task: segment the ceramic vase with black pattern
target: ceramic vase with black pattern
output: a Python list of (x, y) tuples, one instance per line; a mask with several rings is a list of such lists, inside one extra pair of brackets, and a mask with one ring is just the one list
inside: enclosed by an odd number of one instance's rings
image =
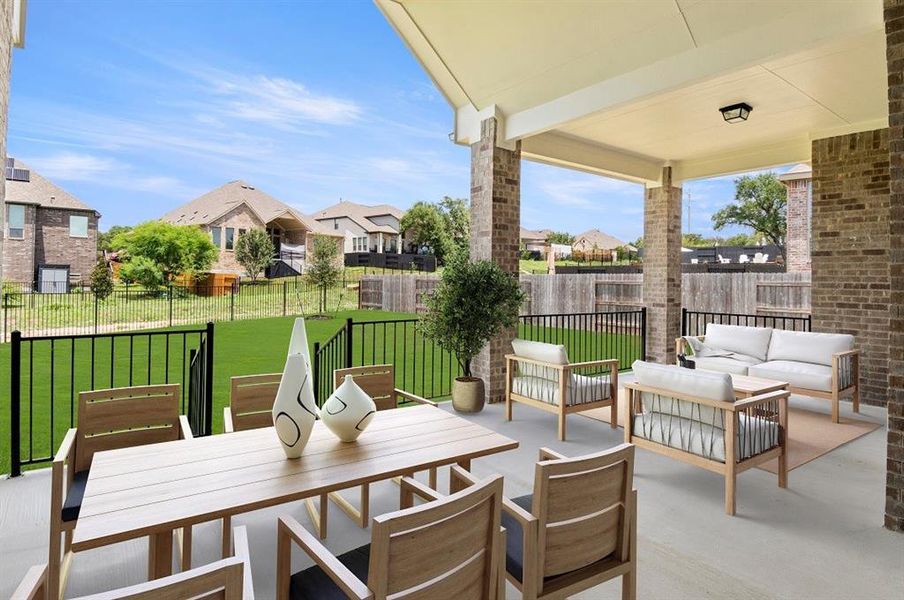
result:
[(346, 375), (345, 379), (324, 404), (319, 416), (326, 427), (343, 442), (354, 442), (370, 423), (376, 413), (376, 406), (372, 398), (365, 393), (354, 381), (352, 375)]
[(295, 324), (284, 369), (272, 410), (273, 423), (286, 456), (290, 459), (299, 458), (309, 439), (318, 416), (305, 329), (303, 319), (298, 319)]

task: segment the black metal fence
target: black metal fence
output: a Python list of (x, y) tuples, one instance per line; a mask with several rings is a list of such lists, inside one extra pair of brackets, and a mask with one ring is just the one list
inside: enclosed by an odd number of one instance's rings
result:
[(372, 269), (374, 273), (381, 270), (397, 271), (402, 270), (421, 272), (435, 272), (437, 267), (437, 261), (435, 256), (414, 254), (388, 252), (384, 253), (372, 252), (355, 252), (344, 254), (344, 264), (348, 267), (364, 267)]
[[(453, 379), (463, 373), (456, 355), (443, 349), (421, 332), (416, 318), (406, 319), (356, 322), (351, 319), (325, 343), (314, 343), (313, 365), (315, 390), (318, 403), (323, 403), (333, 390), (333, 372), (340, 368), (379, 364), (392, 364), (395, 368), (396, 387), (427, 398), (449, 397)], [(525, 339), (565, 345), (571, 362), (618, 357), (621, 369), (628, 369), (634, 360), (645, 357), (645, 309), (626, 311), (570, 314), (528, 315), (519, 317), (518, 336)]]
[(759, 327), (798, 331), (811, 331), (811, 316), (756, 315), (752, 314), (724, 313), (701, 311), (693, 311), (683, 308), (682, 313), (681, 329), (682, 335), (698, 336), (705, 334), (706, 325), (710, 323), (717, 324)]
[(152, 292), (136, 286), (115, 289), (109, 297), (101, 300), (92, 293), (78, 291), (65, 294), (46, 294), (30, 292), (5, 292), (2, 304), (2, 326), (0, 341), (8, 341), (14, 329), (30, 336), (71, 335), (168, 327), (212, 321), (229, 321), (314, 313), (323, 310), (332, 311), (358, 308), (358, 288), (355, 282), (344, 280), (324, 292), (301, 277), (277, 282), (264, 282), (256, 285), (212, 286), (168, 286)]
[(97, 389), (170, 383), (181, 383), (181, 413), (188, 415), (195, 436), (211, 434), (214, 332), (214, 323), (207, 323), (206, 327), (186, 330), (34, 337), (25, 337), (16, 331), (11, 334), (11, 343), (3, 348), (3, 353), (9, 352), (9, 393), (0, 399), (2, 405), (8, 404), (1, 414), (9, 415), (8, 436), (0, 442), (5, 447), (0, 455), (0, 472), (10, 472), (13, 477), (19, 475), (23, 466), (39, 464), (51, 460), (65, 432), (77, 423), (78, 396), (80, 392)]

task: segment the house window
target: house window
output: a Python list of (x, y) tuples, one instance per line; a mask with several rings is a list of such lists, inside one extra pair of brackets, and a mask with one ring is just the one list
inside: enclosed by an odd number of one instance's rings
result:
[(8, 237), (12, 239), (24, 239), (25, 215), (25, 205), (20, 205), (10, 204), (8, 207), (7, 219), (8, 229)]
[(353, 252), (366, 252), (367, 250), (368, 239), (365, 235), (365, 237), (357, 237), (353, 238)]
[(211, 233), (212, 243), (218, 248), (222, 248), (221, 239), (222, 227), (211, 227)]
[(69, 235), (73, 238), (88, 238), (88, 216), (70, 215), (69, 220)]
[(228, 227), (225, 230), (225, 250), (234, 250), (234, 235), (235, 231), (234, 228)]
[(334, 230), (338, 230), (339, 229), (339, 225), (338, 220), (334, 220)]

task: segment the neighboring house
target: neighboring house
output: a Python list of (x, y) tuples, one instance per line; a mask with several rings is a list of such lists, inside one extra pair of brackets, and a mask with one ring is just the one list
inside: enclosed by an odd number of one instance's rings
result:
[(595, 229), (591, 229), (577, 236), (572, 246), (573, 252), (589, 252), (605, 250), (613, 250), (619, 247), (627, 246), (626, 243), (610, 235)]
[(97, 261), (97, 237), (99, 213), (74, 196), (51, 182), (17, 159), (7, 158), (5, 167), (5, 212), (3, 271), (4, 280), (34, 284), (38, 292), (68, 292), (70, 281), (87, 281)]
[(244, 274), (244, 270), (235, 259), (234, 248), (238, 237), (250, 229), (263, 229), (270, 235), (277, 253), (276, 257), (285, 264), (280, 265), (280, 274), (303, 273), (307, 249), (311, 247), (314, 235), (326, 235), (339, 238), (334, 232), (326, 229), (283, 202), (242, 181), (231, 181), (165, 214), (161, 219), (179, 225), (197, 225), (210, 233), (212, 241), (220, 249), (219, 258), (210, 271), (220, 273)]
[(545, 255), (547, 243), (547, 238), (551, 231), (547, 229), (536, 231), (520, 227), (520, 243), (522, 248), (528, 251), (535, 251)]
[(313, 214), (312, 218), (325, 228), (345, 237), (344, 253), (361, 252), (391, 253), (404, 252), (405, 248), (404, 237), (401, 231), (401, 220), (405, 212), (390, 205), (385, 204), (370, 206), (340, 200), (340, 202)]

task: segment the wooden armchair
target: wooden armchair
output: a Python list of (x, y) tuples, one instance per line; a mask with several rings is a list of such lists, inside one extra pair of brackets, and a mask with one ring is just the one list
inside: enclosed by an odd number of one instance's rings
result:
[[(415, 490), (429, 498), (430, 502), (374, 518), (371, 543), (336, 557), (311, 534), (290, 517), (280, 518), (278, 526), (277, 567), (277, 599), (282, 600), (325, 600), (343, 598), (384, 600), (388, 598), (464, 598), (488, 600), (502, 600), (504, 596), (503, 564), (506, 533), (500, 527), (503, 486), (502, 477), (497, 476), (474, 484), (462, 491), (443, 498), (414, 479), (402, 478), (402, 498)], [(291, 575), (291, 550), (293, 542), (302, 548), (317, 565)]]
[[(185, 416), (180, 415), (180, 384), (166, 384), (88, 391), (79, 393), (78, 427), (68, 430), (52, 463), (52, 474), (49, 555), (47, 567), (46, 585), (50, 599), (60, 597), (64, 591), (67, 574), (73, 557), (71, 549), (72, 533), (76, 524), (94, 452), (133, 446), (191, 438), (192, 432)], [(183, 545), (187, 544), (190, 561), (190, 530), (181, 543), (184, 562), (186, 553)], [(65, 537), (61, 558), (61, 534)]]
[[(535, 465), (534, 494), (503, 501), (502, 523), (507, 535), (506, 562), (507, 579), (521, 591), (526, 600), (567, 597), (617, 577), (622, 576), (622, 598), (626, 600), (636, 598), (636, 492), (633, 488), (634, 445), (624, 444), (615, 448), (594, 454), (570, 458), (546, 448), (540, 450), (540, 461)], [(468, 472), (454, 465), (452, 490), (473, 484), (475, 478)]]
[[(114, 600), (118, 599), (145, 600), (207, 597), (219, 597), (225, 600), (254, 600), (253, 586), (246, 529), (240, 526), (233, 532), (236, 545), (234, 556), (191, 570), (167, 577), (104, 593), (83, 597), (82, 600)], [(31, 568), (12, 595), (10, 600), (43, 600), (47, 591), (47, 565), (39, 565)]]
[(224, 432), (228, 433), (271, 426), (273, 422), (272, 417), (272, 409), (282, 375), (281, 373), (264, 374), (230, 377), (230, 405), (224, 408)]

